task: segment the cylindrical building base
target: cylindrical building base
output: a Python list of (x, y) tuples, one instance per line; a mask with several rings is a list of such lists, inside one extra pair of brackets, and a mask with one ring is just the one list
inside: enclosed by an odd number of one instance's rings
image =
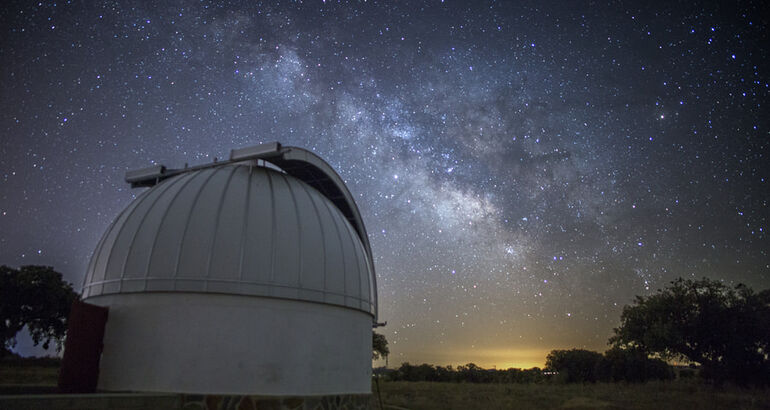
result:
[(262, 297), (191, 293), (158, 293), (114, 294), (87, 298), (85, 302), (109, 307), (110, 313), (105, 332), (103, 354), (101, 358), (98, 389), (110, 391), (174, 392), (196, 394), (281, 396), (320, 396), (369, 394), (371, 390), (371, 316), (362, 311), (325, 304)]

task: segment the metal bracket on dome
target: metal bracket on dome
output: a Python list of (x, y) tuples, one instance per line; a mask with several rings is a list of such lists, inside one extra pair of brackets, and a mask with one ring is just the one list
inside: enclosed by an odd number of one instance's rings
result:
[(166, 167), (162, 165), (158, 165), (150, 167), (126, 172), (125, 181), (131, 183), (132, 187), (143, 187), (152, 186), (158, 183), (160, 179), (164, 177), (166, 171)]
[(378, 300), (376, 282), (376, 277), (370, 243), (359, 211), (352, 195), (341, 178), (328, 163), (310, 151), (296, 147), (284, 147), (278, 142), (271, 142), (248, 147), (231, 150), (229, 161), (216, 161), (212, 163), (180, 169), (168, 169), (162, 165), (127, 172), (125, 176), (126, 182), (130, 183), (132, 188), (141, 187), (151, 187), (159, 183), (163, 180), (184, 173), (241, 162), (253, 160), (271, 164), (288, 174), (301, 180), (317, 190), (327, 198), (339, 209), (355, 230), (363, 245), (369, 261), (370, 269), (372, 273), (373, 295), (375, 323), (377, 323), (378, 311)]

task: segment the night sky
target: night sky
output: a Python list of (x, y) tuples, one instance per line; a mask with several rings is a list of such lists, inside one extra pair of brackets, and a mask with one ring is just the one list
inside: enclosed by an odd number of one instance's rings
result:
[(123, 181), (125, 171), (160, 163), (176, 168), (226, 158), (230, 149), (274, 140), (312, 150), (338, 170), (356, 199), (371, 239), (379, 283), (381, 330), (391, 343), (390, 366), (403, 362), (508, 367), (542, 366), (550, 349), (579, 347), (603, 351), (623, 308), (636, 295), (648, 295), (677, 277), (709, 277), (762, 289), (770, 287), (769, 224), (770, 132), (767, 8), (758, 4), (694, 6), (668, 2), (641, 8), (638, 3), (509, 3), (448, 1), (423, 2), (305, 2), (222, 4), (207, 1), (130, 7), (127, 2), (28, 2), (0, 9), (0, 265), (51, 264), (79, 289), (90, 255), (109, 223), (139, 193)]

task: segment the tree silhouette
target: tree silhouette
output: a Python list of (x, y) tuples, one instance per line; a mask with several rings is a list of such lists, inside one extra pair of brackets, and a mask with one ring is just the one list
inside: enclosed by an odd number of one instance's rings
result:
[(373, 345), (373, 350), (372, 354), (374, 360), (377, 360), (381, 357), (386, 358), (389, 354), (388, 343), (384, 335), (378, 333), (373, 331), (372, 339)]
[(674, 373), (670, 366), (663, 360), (656, 358), (651, 358), (643, 351), (639, 349), (621, 349), (616, 346), (604, 353), (604, 357), (598, 368), (598, 376), (600, 381), (627, 382), (644, 382), (652, 379), (665, 380), (674, 378)]
[(768, 358), (770, 343), (770, 290), (757, 293), (741, 283), (732, 289), (720, 282), (706, 279), (695, 281), (680, 278), (665, 289), (646, 297), (638, 296), (633, 304), (624, 308), (621, 317), (621, 324), (609, 342), (619, 348), (635, 348), (649, 354), (657, 354), (665, 358), (684, 358), (703, 365), (702, 375), (717, 381), (730, 380), (745, 384), (770, 381), (770, 368)]
[(554, 350), (549, 353), (546, 359), (546, 368), (552, 370), (558, 371), (562, 376), (565, 382), (596, 382), (598, 379), (598, 370), (603, 358), (601, 354), (597, 352), (580, 349), (573, 349), (569, 350)]
[(0, 269), (0, 335), (2, 342), (1, 356), (5, 355), (16, 343), (16, 334), (27, 326), (35, 346), (42, 342), (43, 348), (48, 348), (51, 341), (55, 341), (59, 350), (67, 328), (67, 318), (72, 304), (78, 297), (70, 284), (62, 280), (62, 275), (51, 267), (43, 266), (22, 266), (17, 270), (4, 265)]

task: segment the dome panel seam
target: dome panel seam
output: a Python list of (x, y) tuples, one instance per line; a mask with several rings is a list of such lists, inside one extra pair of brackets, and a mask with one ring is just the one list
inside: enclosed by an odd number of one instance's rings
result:
[[(215, 169), (206, 176), (204, 181), (196, 193), (190, 207), (189, 212), (185, 220), (184, 228), (181, 236), (179, 245), (178, 247), (176, 261), (173, 273), (174, 287), (176, 290), (177, 280), (179, 276), (179, 268), (182, 252), (193, 212), (196, 206), (201, 193), (214, 175), (219, 171), (219, 169)], [(202, 171), (201, 173), (195, 174), (195, 176), (200, 176), (205, 174)]]
[[(150, 266), (152, 262), (152, 258), (155, 253), (156, 246), (158, 238), (160, 235), (161, 229), (165, 221), (168, 214), (173, 207), (180, 194), (193, 178), (194, 178), (195, 174), (187, 174), (185, 181), (180, 188), (174, 195), (171, 199), (165, 211), (160, 223), (157, 228), (155, 235), (153, 239), (151, 250), (148, 258), (146, 270), (146, 276), (149, 277), (151, 272)], [(184, 178), (180, 178), (176, 181), (182, 180)], [(147, 285), (145, 283), (145, 290)]]
[[(210, 278), (212, 277), (211, 267), (214, 253), (217, 241), (217, 237), (221, 223), (220, 219), (223, 205), (234, 174), (238, 167), (231, 167), (232, 169), (226, 182), (219, 200), (219, 202), (214, 222), (215, 223), (213, 235), (209, 250), (207, 264), (205, 273), (205, 277)], [(204, 289), (208, 291), (208, 282), (206, 282)]]
[(292, 186), (292, 182), (284, 174), (280, 174), (284, 180), (292, 200), (296, 222), (297, 240), (297, 258), (299, 266), (297, 268), (297, 287), (302, 290), (302, 276), (304, 264), (303, 261), (303, 251), (302, 230), (300, 212), (297, 200)]
[(244, 220), (244, 224), (241, 236), (240, 246), (239, 263), (238, 271), (239, 275), (239, 280), (243, 280), (243, 271), (245, 252), (246, 240), (249, 227), (250, 215), (249, 209), (250, 205), (250, 201), (252, 178), (253, 165), (250, 164), (247, 171), (248, 175), (245, 197)]
[[(136, 239), (140, 230), (145, 226), (145, 222), (155, 206), (158, 202), (172, 186), (176, 185), (180, 180), (171, 180), (156, 190), (159, 191), (148, 208), (142, 216), (136, 229), (133, 234), (130, 244), (129, 244), (123, 264), (121, 278), (126, 278), (126, 267), (133, 251), (135, 246)], [(122, 281), (119, 285), (119, 289), (122, 289)], [(150, 252), (152, 252), (151, 248)]]
[(327, 254), (325, 238), (326, 238), (325, 231), (323, 225), (323, 221), (321, 217), (320, 213), (316, 204), (316, 196), (311, 194), (307, 185), (303, 183), (299, 183), (304, 189), (306, 194), (310, 200), (317, 220), (319, 225), (321, 237), (322, 254), (323, 262), (322, 264), (323, 268), (323, 288), (325, 292), (327, 289)]

